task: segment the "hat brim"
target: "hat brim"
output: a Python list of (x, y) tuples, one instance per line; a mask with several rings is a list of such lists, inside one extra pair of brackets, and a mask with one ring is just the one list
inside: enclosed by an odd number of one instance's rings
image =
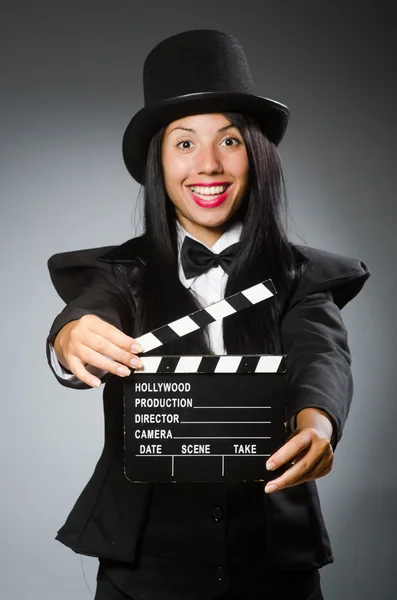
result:
[(162, 127), (182, 117), (197, 114), (227, 112), (238, 112), (247, 114), (256, 118), (263, 132), (275, 145), (279, 144), (286, 130), (290, 113), (289, 109), (284, 105), (276, 101), (262, 97), (243, 93), (217, 92), (202, 92), (176, 97), (152, 104), (141, 109), (131, 120), (124, 133), (122, 146), (124, 162), (131, 176), (139, 183), (143, 184), (147, 156), (150, 142), (154, 134)]

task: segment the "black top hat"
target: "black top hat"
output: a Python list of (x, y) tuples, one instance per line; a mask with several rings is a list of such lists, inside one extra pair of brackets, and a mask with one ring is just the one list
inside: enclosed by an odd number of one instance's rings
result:
[(166, 126), (173, 121), (185, 116), (204, 113), (239, 112), (248, 114), (256, 118), (267, 137), (277, 145), (281, 141), (286, 129), (290, 113), (286, 106), (273, 100), (255, 95), (253, 81), (245, 54), (239, 42), (233, 36), (214, 30), (193, 30), (177, 34), (162, 41), (150, 52), (145, 61), (143, 75), (145, 105), (130, 121), (123, 138), (123, 155), (128, 171), (139, 183), (143, 183), (146, 161), (151, 138), (162, 126)]

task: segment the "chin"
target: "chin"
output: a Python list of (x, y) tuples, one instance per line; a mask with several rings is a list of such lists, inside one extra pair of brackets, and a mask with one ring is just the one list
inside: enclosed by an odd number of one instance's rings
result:
[(209, 214), (191, 214), (190, 217), (194, 222), (200, 225), (210, 227), (217, 227), (221, 225), (226, 222), (233, 217), (236, 211), (232, 210), (224, 210), (224, 208), (220, 211), (216, 211), (216, 209), (207, 209)]
[(230, 219), (230, 215), (228, 215), (222, 218), (212, 219), (205, 220), (207, 219), (194, 220), (195, 224), (210, 229), (214, 229), (219, 227), (226, 223)]

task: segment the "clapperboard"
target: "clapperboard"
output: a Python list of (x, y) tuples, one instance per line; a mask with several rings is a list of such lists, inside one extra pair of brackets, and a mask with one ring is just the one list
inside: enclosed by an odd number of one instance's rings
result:
[[(144, 368), (133, 372), (124, 382), (124, 474), (131, 482), (158, 482), (265, 481), (275, 476), (264, 467), (268, 457), (285, 443), (286, 355), (254, 355), (162, 356), (141, 356)], [(193, 331), (272, 297), (277, 293), (272, 281), (269, 279), (137, 338), (145, 353)]]

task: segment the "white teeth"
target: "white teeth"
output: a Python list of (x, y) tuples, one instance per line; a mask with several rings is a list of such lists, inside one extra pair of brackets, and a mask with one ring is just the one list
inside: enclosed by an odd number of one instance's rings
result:
[(224, 186), (213, 186), (209, 187), (203, 186), (190, 186), (190, 189), (195, 193), (202, 195), (218, 195), (223, 193), (227, 189), (227, 185), (222, 185)]

